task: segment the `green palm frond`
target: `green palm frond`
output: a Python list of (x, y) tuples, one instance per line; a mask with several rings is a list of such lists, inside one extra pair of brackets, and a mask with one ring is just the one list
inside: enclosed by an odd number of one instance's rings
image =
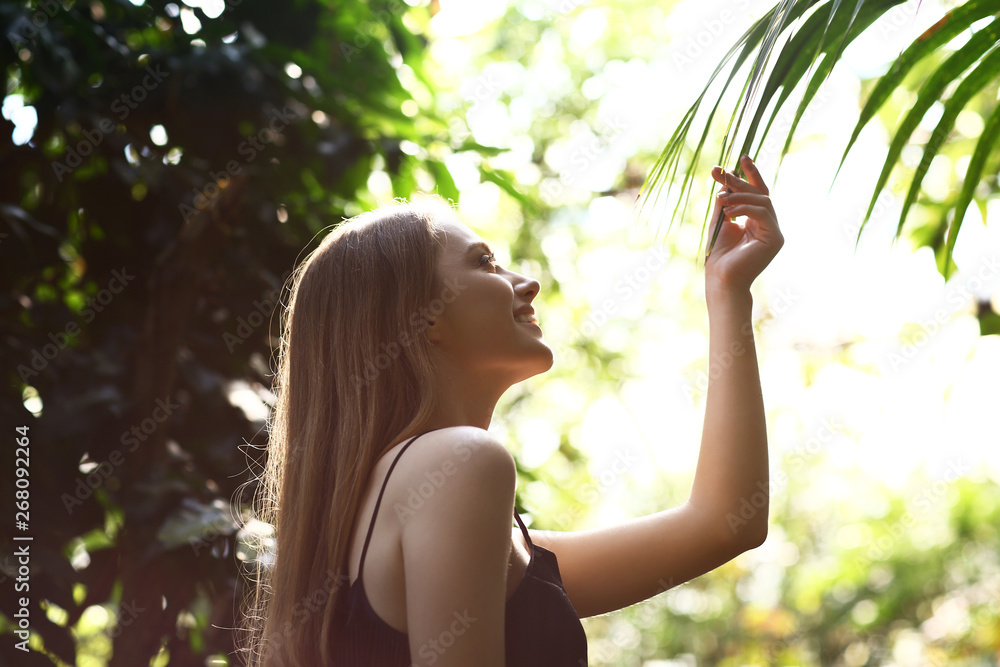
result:
[[(755, 50), (753, 64), (724, 134), (718, 165), (728, 165), (739, 134), (744, 135), (738, 155), (749, 154), (756, 138), (758, 151), (779, 112), (803, 79), (807, 82), (779, 156), (778, 169), (787, 152), (800, 119), (843, 54), (844, 48), (902, 0), (824, 0), (779, 0), (778, 4), (746, 31), (716, 68), (705, 87), (679, 123), (639, 193), (639, 214), (650, 201), (655, 209), (663, 186), (674, 182), (683, 157), (689, 149), (687, 138), (696, 114), (714, 81), (732, 60), (731, 69), (689, 159), (668, 231), (679, 208), (683, 219), (693, 179), (713, 119), (736, 74)], [(952, 91), (944, 104), (944, 111), (924, 149), (909, 188), (896, 231), (897, 239), (932, 161), (954, 127), (958, 115), (977, 96), (1000, 82), (1000, 25), (997, 0), (969, 0), (949, 12), (898, 55), (889, 71), (878, 80), (863, 108), (837, 170), (837, 176), (860, 133), (918, 64), (936, 55), (944, 60), (918, 89), (913, 107), (897, 125), (870, 203), (859, 230), (859, 236), (908, 141), (928, 110), (947, 91)], [(951, 267), (951, 256), (964, 213), (975, 196), (980, 179), (999, 154), (996, 141), (1000, 132), (1000, 113), (995, 101), (968, 166), (962, 189), (939, 223), (943, 233), (929, 235), (934, 241), (941, 273), (947, 278)], [(969, 39), (952, 53), (943, 53), (944, 46), (967, 31)], [(778, 41), (785, 34), (784, 42), (765, 80), (765, 71)], [(714, 226), (706, 257), (710, 254), (722, 223), (721, 214)], [(771, 101), (774, 108), (758, 139), (758, 127)], [(745, 125), (744, 117), (755, 102), (754, 114)], [(712, 204), (711, 200), (705, 214), (701, 239)], [(733, 168), (743, 176), (737, 159)], [(946, 214), (953, 211), (950, 226)]]

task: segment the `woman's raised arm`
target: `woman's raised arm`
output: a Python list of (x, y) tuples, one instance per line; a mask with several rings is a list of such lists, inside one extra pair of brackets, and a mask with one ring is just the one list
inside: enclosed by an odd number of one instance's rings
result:
[[(764, 411), (751, 318), (750, 285), (781, 248), (783, 240), (767, 188), (751, 160), (744, 155), (742, 162), (749, 181), (715, 168), (712, 175), (731, 192), (718, 196), (713, 222), (721, 206), (725, 207), (726, 219), (712, 252), (705, 264), (705, 287), (710, 326), (709, 355), (709, 380), (700, 453), (689, 503), (719, 530), (729, 531), (738, 542), (757, 546), (766, 538), (769, 497), (767, 438)], [(731, 221), (732, 217), (745, 215), (747, 219), (743, 229)]]
[[(690, 499), (680, 506), (610, 526), (582, 531), (531, 531), (532, 540), (556, 553), (565, 589), (580, 617), (606, 613), (641, 601), (709, 571), (764, 541), (767, 533), (768, 503), (768, 461), (765, 419), (751, 321), (750, 285), (784, 243), (764, 182), (748, 157), (742, 162), (749, 182), (716, 168), (712, 176), (733, 192), (716, 202), (712, 222), (724, 206), (727, 219), (705, 264), (706, 297), (710, 324), (709, 360), (722, 371), (710, 374), (701, 447)], [(730, 221), (733, 216), (748, 216), (744, 228)]]

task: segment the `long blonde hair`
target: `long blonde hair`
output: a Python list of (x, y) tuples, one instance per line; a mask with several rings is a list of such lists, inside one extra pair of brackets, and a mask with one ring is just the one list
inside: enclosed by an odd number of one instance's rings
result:
[(275, 387), (277, 401), (270, 424), (267, 457), (255, 496), (256, 519), (274, 527), (273, 563), (257, 559), (250, 594), (244, 602), (245, 660), (250, 667), (278, 667), (331, 665), (330, 648), (334, 609), (340, 595), (348, 589), (348, 550), (363, 490), (376, 461), (394, 444), (422, 432), (435, 408), (435, 397), (429, 389), (432, 365), (430, 344), (423, 333), (425, 312), (439, 283), (436, 273), (441, 234), (434, 221), (436, 215), (453, 209), (442, 200), (434, 198), (412, 203), (398, 201), (340, 223), (292, 273), (288, 309), (284, 312)]

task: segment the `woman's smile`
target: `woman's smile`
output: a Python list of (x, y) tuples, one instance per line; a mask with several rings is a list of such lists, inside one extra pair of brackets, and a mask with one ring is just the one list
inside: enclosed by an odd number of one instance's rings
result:
[(529, 307), (520, 309), (520, 312), (515, 313), (515, 319), (518, 323), (533, 324), (537, 326), (538, 322), (537, 318), (534, 313), (534, 310)]

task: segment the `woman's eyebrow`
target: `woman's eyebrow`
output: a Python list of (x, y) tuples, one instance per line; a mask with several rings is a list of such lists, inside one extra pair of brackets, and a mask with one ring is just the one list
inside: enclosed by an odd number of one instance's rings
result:
[(470, 244), (467, 248), (465, 252), (467, 254), (471, 253), (474, 249), (478, 248), (482, 248), (487, 254), (492, 254), (491, 250), (487, 244), (481, 241), (477, 241)]

